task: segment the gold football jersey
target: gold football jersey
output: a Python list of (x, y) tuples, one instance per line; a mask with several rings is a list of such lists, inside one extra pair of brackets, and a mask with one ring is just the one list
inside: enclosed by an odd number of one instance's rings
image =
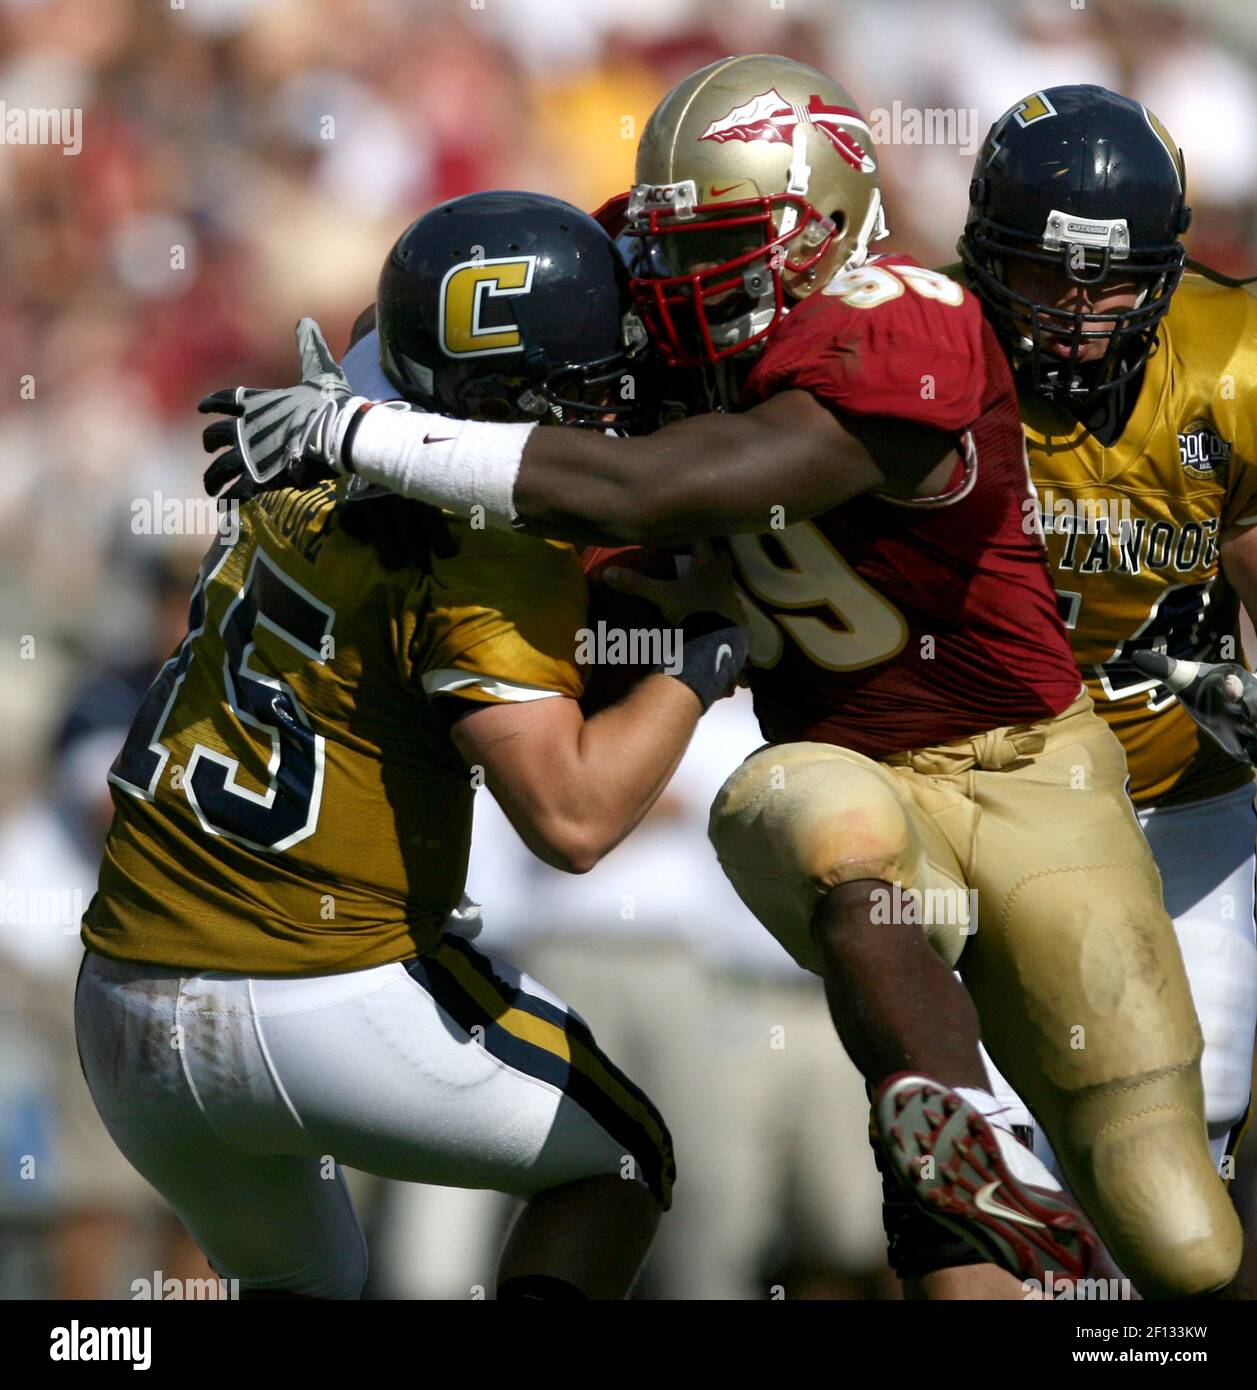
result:
[(1173, 804), (1217, 795), (1251, 779), (1251, 769), (1230, 759), (1195, 724), (1165, 687), (1146, 678), (1129, 659), (1133, 650), (1154, 645), (1178, 658), (1242, 660), (1238, 629), (1238, 603), (1219, 567), (1219, 545), (1227, 527), (1257, 523), (1257, 298), (1188, 273), (1175, 293), (1145, 371), (1137, 404), (1119, 439), (1106, 448), (1063, 411), (1026, 392), (1020, 398), (1029, 456), (1055, 588), (1077, 659), (1096, 706), (1125, 747), (1135, 802)]
[(498, 702), (583, 693), (583, 674), (575, 659), (576, 634), (584, 622), (588, 596), (579, 557), (570, 546), (447, 519), (451, 543), (425, 567), (385, 568), (373, 548), (342, 529), (331, 483), (314, 490), (267, 493), (240, 508), (238, 537), (218, 539), (205, 558), (192, 600), (188, 636), (154, 682), (110, 775), (115, 808), (97, 892), (84, 919), (83, 942), (106, 956), (197, 970), (286, 975), (340, 972), (403, 960), (431, 947), (464, 887), (474, 793), (471, 775), (452, 745), (442, 700)]

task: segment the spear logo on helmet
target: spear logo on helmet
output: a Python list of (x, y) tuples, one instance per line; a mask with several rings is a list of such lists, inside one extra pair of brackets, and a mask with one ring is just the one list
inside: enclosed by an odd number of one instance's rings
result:
[(870, 128), (857, 111), (851, 108), (826, 105), (817, 94), (811, 95), (806, 106), (789, 102), (773, 88), (752, 98), (723, 117), (711, 123), (700, 139), (722, 143), (731, 140), (790, 143), (795, 128), (800, 125), (811, 125), (822, 132), (841, 156), (861, 173), (872, 174), (877, 169), (874, 161), (841, 123), (855, 125), (867, 132)]

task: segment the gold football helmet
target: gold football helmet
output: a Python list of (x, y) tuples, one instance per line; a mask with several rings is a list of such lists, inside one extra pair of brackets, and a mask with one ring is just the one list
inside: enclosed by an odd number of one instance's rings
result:
[(814, 68), (773, 54), (724, 58), (688, 76), (665, 97), (650, 118), (638, 146), (635, 183), (627, 208), (628, 234), (640, 249), (633, 265), (635, 298), (660, 352), (670, 366), (699, 367), (761, 345), (782, 318), (791, 284), (812, 273), (828, 252), (827, 272), (862, 264), (870, 242), (886, 235), (876, 161), (869, 127), (843, 88)]

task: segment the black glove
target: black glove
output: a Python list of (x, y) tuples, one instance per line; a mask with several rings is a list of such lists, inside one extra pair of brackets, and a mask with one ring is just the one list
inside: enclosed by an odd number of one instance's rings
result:
[(1257, 678), (1238, 663), (1202, 663), (1172, 658), (1154, 651), (1138, 651), (1131, 656), (1134, 664), (1147, 675), (1163, 682), (1200, 727), (1233, 757), (1257, 766)]
[(296, 334), (303, 379), (296, 386), (275, 389), (231, 388), (213, 393), (199, 402), (198, 411), (231, 417), (206, 426), (202, 438), (206, 452), (218, 453), (203, 474), (207, 493), (229, 500), (244, 500), (258, 492), (284, 487), (304, 487), (347, 471), (340, 459), (349, 420), (366, 399), (353, 396), (346, 378), (332, 355), (315, 320), (304, 317), (297, 326)]
[(726, 615), (708, 612), (689, 614), (682, 622), (681, 670), (673, 672), (668, 666), (656, 668), (674, 676), (691, 689), (699, 699), (705, 714), (715, 701), (732, 694), (749, 653), (748, 637), (744, 629)]

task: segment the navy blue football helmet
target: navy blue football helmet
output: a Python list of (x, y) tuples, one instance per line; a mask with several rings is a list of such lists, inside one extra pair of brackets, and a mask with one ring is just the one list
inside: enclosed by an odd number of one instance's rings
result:
[(435, 412), (459, 418), (537, 421), (629, 430), (637, 426), (649, 388), (645, 363), (646, 333), (631, 307), (626, 270), (614, 242), (591, 217), (559, 199), (527, 192), (499, 191), (468, 195), (439, 205), (412, 224), (393, 246), (380, 277), (377, 300), (381, 368), (404, 398)]
[[(1159, 119), (1140, 103), (1095, 85), (1070, 85), (1038, 91), (1012, 108), (993, 126), (977, 158), (970, 190), (970, 210), (958, 249), (972, 285), (1005, 344), (1021, 383), (1044, 397), (1085, 405), (1134, 377), (1155, 348), (1158, 327), (1184, 270), (1185, 250), (1180, 238), (1190, 224), (1182, 154)], [(1096, 287), (1118, 280), (1134, 280), (1140, 294), (1130, 310), (1092, 313), (1059, 308), (1014, 292), (1008, 285), (1008, 268), (1017, 261), (1058, 268), (1074, 285)], [(1107, 351), (1095, 361), (1079, 361), (1080, 348), (1088, 341), (1108, 340)], [(1049, 340), (1070, 346), (1068, 357), (1044, 351)]]

